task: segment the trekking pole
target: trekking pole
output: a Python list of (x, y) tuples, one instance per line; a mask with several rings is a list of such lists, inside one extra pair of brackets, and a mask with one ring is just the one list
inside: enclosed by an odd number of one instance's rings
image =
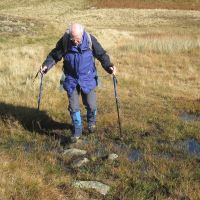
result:
[(41, 74), (40, 82), (40, 86), (38, 98), (38, 112), (40, 109), (40, 105), (42, 93), (42, 85), (43, 77), (43, 73), (39, 73)]
[(117, 84), (117, 80), (115, 75), (113, 75), (113, 79), (114, 89), (114, 93), (116, 101), (116, 105), (118, 117), (118, 121), (120, 133), (120, 136), (122, 136), (121, 121), (120, 122), (119, 108), (119, 100), (118, 99), (116, 86)]

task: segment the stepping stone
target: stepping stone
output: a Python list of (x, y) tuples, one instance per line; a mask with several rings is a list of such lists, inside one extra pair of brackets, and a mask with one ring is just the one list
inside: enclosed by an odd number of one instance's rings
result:
[(86, 154), (87, 152), (84, 150), (77, 149), (75, 148), (71, 148), (73, 149), (69, 149), (65, 150), (63, 154), (66, 155), (77, 156), (81, 156)]
[(102, 195), (106, 195), (109, 191), (110, 190), (110, 186), (104, 184), (96, 181), (75, 181), (73, 184), (74, 187), (80, 188), (91, 189), (91, 188), (96, 190), (98, 192), (102, 194)]

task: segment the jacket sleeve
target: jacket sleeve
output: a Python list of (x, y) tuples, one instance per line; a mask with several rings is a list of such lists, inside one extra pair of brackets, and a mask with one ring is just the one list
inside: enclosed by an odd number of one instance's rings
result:
[(98, 59), (100, 62), (102, 66), (107, 72), (111, 74), (112, 72), (112, 70), (108, 69), (113, 66), (113, 65), (110, 60), (110, 58), (107, 54), (106, 52), (101, 45), (93, 35), (89, 35), (91, 36), (92, 46), (93, 53), (94, 57)]
[(61, 60), (64, 53), (63, 41), (63, 37), (61, 37), (57, 43), (55, 48), (51, 50), (51, 51), (48, 55), (46, 59), (43, 63), (42, 66), (47, 66), (48, 70), (52, 68), (57, 62)]

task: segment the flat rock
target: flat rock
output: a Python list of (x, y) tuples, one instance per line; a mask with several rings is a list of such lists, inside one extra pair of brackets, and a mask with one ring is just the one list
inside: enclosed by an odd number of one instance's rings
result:
[(95, 190), (103, 195), (106, 195), (110, 189), (110, 186), (104, 184), (96, 181), (75, 181), (73, 184), (74, 187), (80, 188), (91, 189), (95, 189)]
[(66, 155), (77, 156), (81, 156), (86, 154), (87, 152), (85, 150), (75, 149), (77, 148), (73, 148), (65, 150), (63, 154)]

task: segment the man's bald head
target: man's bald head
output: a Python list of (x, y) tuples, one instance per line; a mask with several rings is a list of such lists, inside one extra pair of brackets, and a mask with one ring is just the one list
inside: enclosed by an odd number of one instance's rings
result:
[(70, 25), (69, 30), (70, 34), (74, 35), (75, 34), (80, 34), (84, 32), (84, 28), (83, 25), (76, 23), (74, 23)]
[(81, 24), (75, 23), (74, 23), (70, 25), (69, 30), (70, 35), (71, 39), (75, 45), (77, 45), (81, 43), (82, 42), (82, 38), (84, 30), (84, 28)]

